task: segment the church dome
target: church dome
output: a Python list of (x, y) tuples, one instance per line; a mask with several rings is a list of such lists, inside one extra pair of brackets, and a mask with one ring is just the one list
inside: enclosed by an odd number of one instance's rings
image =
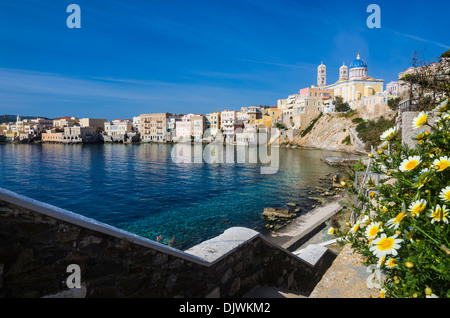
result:
[(367, 68), (367, 64), (361, 59), (359, 54), (358, 52), (357, 58), (356, 60), (352, 62), (349, 68), (349, 69), (356, 68)]

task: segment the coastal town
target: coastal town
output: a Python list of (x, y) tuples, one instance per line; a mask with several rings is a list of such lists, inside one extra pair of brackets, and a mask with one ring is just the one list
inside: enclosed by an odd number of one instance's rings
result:
[[(69, 144), (103, 142), (131, 143), (138, 142), (170, 143), (183, 142), (221, 142), (229, 144), (246, 145), (257, 144), (257, 133), (272, 128), (278, 128), (292, 138), (305, 132), (314, 121), (323, 114), (347, 113), (353, 111), (364, 119), (376, 118), (393, 111), (388, 105), (390, 100), (396, 100), (401, 109), (410, 106), (409, 84), (401, 79), (407, 74), (414, 72), (415, 68), (411, 67), (398, 74), (398, 80), (384, 84), (385, 80), (375, 78), (369, 75), (368, 66), (358, 52), (355, 60), (347, 66), (344, 62), (339, 69), (339, 74), (327, 74), (327, 67), (322, 62), (317, 68), (317, 82), (309, 87), (301, 88), (298, 92), (278, 100), (276, 106), (259, 105), (255, 106), (245, 106), (238, 109), (213, 110), (207, 114), (185, 113), (187, 114), (157, 113), (137, 114), (127, 119), (117, 119), (110, 121), (104, 118), (79, 118), (71, 114), (55, 119), (40, 117), (22, 118), (19, 114), (14, 118), (5, 114), (0, 120), (0, 142), (31, 143), (64, 143)], [(327, 84), (327, 78), (338, 78), (333, 84)]]

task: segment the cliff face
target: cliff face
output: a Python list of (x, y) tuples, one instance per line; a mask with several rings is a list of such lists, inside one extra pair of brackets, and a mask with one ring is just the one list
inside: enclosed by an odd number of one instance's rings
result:
[(349, 145), (343, 140), (350, 135), (350, 127), (355, 126), (352, 122), (352, 118), (347, 118), (334, 114), (324, 114), (316, 123), (311, 131), (303, 137), (300, 135), (294, 138), (290, 143), (291, 146), (295, 145), (303, 147), (320, 148), (320, 149), (344, 151), (352, 152), (357, 151), (353, 143)]

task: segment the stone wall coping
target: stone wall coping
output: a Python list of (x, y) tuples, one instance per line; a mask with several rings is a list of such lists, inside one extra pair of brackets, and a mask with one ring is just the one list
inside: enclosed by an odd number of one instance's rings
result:
[(8, 203), (40, 213), (56, 219), (76, 225), (101, 233), (121, 239), (127, 240), (136, 244), (146, 247), (195, 263), (206, 266), (210, 266), (212, 264), (204, 259), (203, 259), (168, 246), (132, 233), (128, 232), (107, 224), (55, 206), (41, 202), (0, 187), (0, 201), (4, 201)]
[(250, 240), (260, 235), (260, 233), (256, 231), (247, 228), (239, 227), (234, 227), (228, 229), (222, 234), (209, 240), (207, 240), (185, 251), (190, 254), (197, 256), (210, 262), (214, 262), (217, 261), (233, 250), (236, 249), (241, 245)]

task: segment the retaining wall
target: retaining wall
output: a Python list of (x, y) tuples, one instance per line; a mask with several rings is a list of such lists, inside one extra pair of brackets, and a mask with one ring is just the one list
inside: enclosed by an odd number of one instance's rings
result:
[[(267, 240), (258, 232), (242, 228), (233, 228), (213, 240), (213, 245), (204, 244), (184, 252), (79, 215), (17, 194), (0, 188), (0, 297), (175, 297), (226, 297), (240, 297), (256, 285), (271, 286), (307, 293), (311, 292), (336, 256), (328, 250), (313, 267), (297, 256)], [(70, 289), (66, 284), (71, 273), (66, 270), (71, 263), (80, 267), (81, 288)]]

